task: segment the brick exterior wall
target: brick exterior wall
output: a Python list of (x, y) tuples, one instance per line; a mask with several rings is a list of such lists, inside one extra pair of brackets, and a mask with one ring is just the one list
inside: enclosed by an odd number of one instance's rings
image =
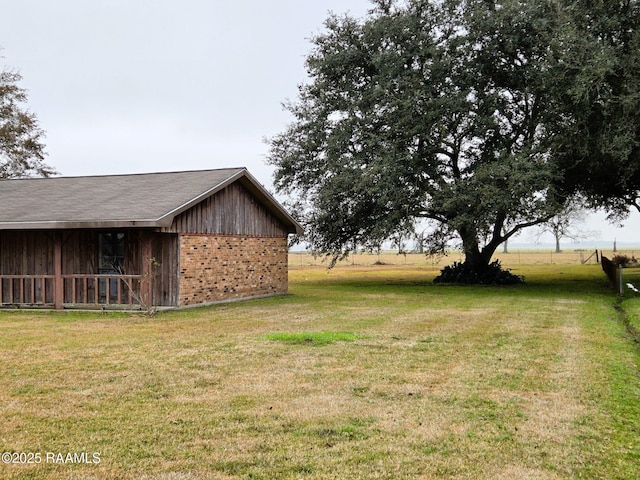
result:
[(270, 237), (224, 236), (212, 234), (180, 234), (180, 271), (179, 306), (186, 306), (263, 295), (286, 293), (288, 288), (288, 246), (286, 237)]

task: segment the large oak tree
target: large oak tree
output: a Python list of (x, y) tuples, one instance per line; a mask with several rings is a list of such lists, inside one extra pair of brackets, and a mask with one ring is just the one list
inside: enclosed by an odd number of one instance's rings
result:
[(582, 192), (593, 206), (606, 208), (614, 217), (625, 217), (630, 208), (640, 211), (640, 7), (638, 0), (574, 0), (566, 11), (570, 18), (564, 33), (571, 43), (571, 55), (566, 56), (565, 68), (572, 79), (571, 87), (564, 97), (566, 124), (556, 152), (565, 174), (565, 188)]
[(270, 140), (269, 162), (276, 166), (276, 187), (297, 200), (297, 209), (312, 247), (338, 260), (359, 245), (374, 245), (422, 219), (432, 222), (431, 248), (438, 249), (455, 237), (461, 242), (468, 271), (482, 273), (499, 245), (524, 228), (548, 220), (563, 207), (567, 193), (554, 187), (562, 176), (552, 151), (557, 146), (555, 135), (566, 121), (559, 103), (567, 76), (561, 59), (567, 47), (560, 34), (567, 19), (557, 1), (478, 0), (408, 1), (377, 0), (364, 20), (331, 14), (325, 23), (326, 30), (312, 39), (314, 46), (306, 61), (310, 82), (300, 87), (298, 99), (286, 105), (295, 119), (285, 131)]

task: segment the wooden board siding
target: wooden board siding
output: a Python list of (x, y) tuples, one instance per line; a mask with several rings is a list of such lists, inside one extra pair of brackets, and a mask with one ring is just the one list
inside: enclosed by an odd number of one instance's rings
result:
[(287, 231), (280, 221), (259, 202), (255, 198), (245, 187), (238, 183), (233, 183), (175, 218), (171, 226), (163, 230), (167, 232), (257, 236), (266, 237), (287, 237)]
[(62, 274), (76, 274), (80, 273), (87, 274), (93, 274), (97, 273), (97, 232), (90, 230), (80, 230), (76, 231), (62, 232)]
[[(62, 253), (61, 258), (63, 275), (80, 274), (96, 274), (98, 270), (97, 265), (97, 232), (90, 230), (79, 230), (75, 231), (62, 232)], [(77, 281), (70, 279), (65, 279), (63, 291), (63, 303), (74, 303), (73, 292), (82, 291), (82, 297), (86, 297), (88, 302), (95, 297), (95, 293), (99, 290), (94, 283), (81, 284)]]
[[(62, 273), (66, 275), (71, 274), (99, 274), (98, 261), (98, 236), (101, 231), (97, 230), (74, 230), (61, 233), (63, 234), (62, 254)], [(125, 246), (124, 273), (128, 275), (137, 275), (141, 274), (140, 244), (141, 246), (140, 231), (125, 231)]]
[(5, 275), (22, 275), (26, 274), (35, 275), (52, 275), (54, 272), (54, 247), (53, 240), (50, 234), (45, 232), (0, 231), (0, 274)]
[(175, 306), (178, 304), (179, 284), (178, 269), (179, 271), (179, 243), (177, 234), (155, 234), (153, 240), (152, 248), (153, 262), (153, 304), (157, 306)]

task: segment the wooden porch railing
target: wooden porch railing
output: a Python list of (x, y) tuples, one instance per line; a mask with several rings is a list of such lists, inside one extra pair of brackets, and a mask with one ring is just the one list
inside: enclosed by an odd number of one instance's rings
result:
[[(70, 306), (95, 305), (105, 306), (112, 305), (141, 305), (141, 291), (142, 275), (88, 274), (67, 274), (61, 276), (63, 297), (59, 303)], [(56, 275), (0, 275), (0, 304), (6, 306), (31, 306), (54, 307), (56, 303)]]
[(64, 303), (69, 304), (122, 305), (141, 305), (141, 285), (142, 275), (91, 274), (85, 275), (74, 274), (72, 275), (62, 275), (64, 286)]
[(5, 305), (33, 305), (52, 306), (54, 303), (54, 275), (0, 275), (0, 304)]

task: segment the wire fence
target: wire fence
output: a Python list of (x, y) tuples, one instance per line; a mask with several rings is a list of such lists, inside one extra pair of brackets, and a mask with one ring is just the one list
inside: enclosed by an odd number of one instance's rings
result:
[[(566, 250), (558, 253), (550, 249), (514, 249), (506, 253), (501, 251), (496, 253), (493, 258), (499, 260), (503, 266), (508, 267), (519, 265), (560, 264), (598, 264), (602, 254), (610, 258), (617, 254), (623, 254), (635, 259), (635, 250), (619, 250), (615, 253), (611, 250), (582, 249)], [(383, 251), (379, 253), (361, 252), (350, 255), (345, 259), (338, 262), (337, 266), (409, 265), (414, 266), (422, 266), (426, 268), (440, 269), (454, 262), (464, 262), (464, 254), (458, 250), (451, 250), (446, 255), (432, 256), (416, 253), (401, 254), (391, 251)], [(317, 266), (326, 268), (330, 262), (330, 258), (322, 255), (315, 255), (306, 251), (290, 251), (289, 256), (289, 263), (291, 267)], [(637, 251), (640, 255), (640, 246)]]

